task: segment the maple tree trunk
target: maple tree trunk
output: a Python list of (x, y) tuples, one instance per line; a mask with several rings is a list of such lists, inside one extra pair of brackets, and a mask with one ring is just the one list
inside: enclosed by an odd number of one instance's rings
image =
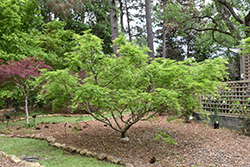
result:
[(28, 106), (28, 97), (29, 96), (25, 95), (25, 105), (26, 119), (26, 123), (28, 124), (29, 123), (29, 119)]
[(121, 134), (121, 138), (126, 138), (126, 133), (129, 128), (135, 123), (138, 122), (138, 121), (134, 122), (131, 124), (125, 126), (127, 127), (123, 127), (125, 128), (121, 131), (120, 130)]
[(126, 137), (125, 133), (126, 135), (126, 130), (125, 132), (121, 132), (121, 138), (125, 138)]

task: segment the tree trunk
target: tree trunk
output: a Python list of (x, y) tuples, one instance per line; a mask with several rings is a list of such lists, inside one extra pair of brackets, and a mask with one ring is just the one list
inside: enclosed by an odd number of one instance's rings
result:
[[(165, 58), (166, 58), (166, 38), (165, 25), (166, 21), (164, 17), (163, 19), (163, 30), (162, 37), (163, 41), (162, 48), (162, 57)], [(165, 12), (166, 3), (167, 5), (166, 0), (163, 0), (163, 14), (162, 12), (163, 16)]]
[(125, 0), (125, 7), (126, 11), (127, 21), (128, 31), (129, 41), (132, 42), (132, 38), (130, 26), (130, 21), (128, 9), (127, 2), (127, 0)]
[(147, 40), (148, 46), (151, 51), (151, 52), (148, 53), (151, 58), (152, 61), (154, 58), (154, 54), (153, 39), (152, 25), (151, 12), (151, 3), (150, 5), (151, 1), (149, 0), (145, 0), (146, 14), (146, 18), (147, 34)]
[(122, 0), (119, 0), (120, 6), (120, 18), (121, 30), (124, 34), (125, 32), (123, 21), (123, 16), (124, 14), (123, 9), (123, 5)]
[(28, 97), (29, 96), (25, 95), (25, 105), (26, 119), (26, 123), (28, 124), (29, 123), (29, 119), (28, 106)]
[(125, 132), (121, 132), (121, 138), (125, 138), (126, 137), (125, 133), (126, 135), (126, 130)]
[[(117, 20), (116, 7), (115, 0), (109, 0), (110, 10), (110, 17), (111, 29), (112, 37), (112, 41), (116, 39), (118, 36), (118, 29)], [(119, 56), (119, 54), (117, 52), (118, 49), (116, 45), (113, 45), (113, 52), (118, 58)]]
[[(162, 43), (162, 56), (165, 59), (166, 58), (166, 32), (165, 32), (165, 28), (163, 27), (162, 40), (163, 40), (163, 43)], [(163, 25), (164, 26), (164, 25)]]

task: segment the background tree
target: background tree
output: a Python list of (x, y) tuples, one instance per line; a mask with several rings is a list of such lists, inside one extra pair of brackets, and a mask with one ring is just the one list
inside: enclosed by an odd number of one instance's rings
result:
[(75, 33), (80, 34), (85, 30), (92, 29), (92, 33), (104, 40), (103, 47), (103, 51), (108, 54), (112, 53), (112, 39), (110, 21), (109, 15), (110, 11), (110, 6), (108, 0), (97, 0), (93, 1), (89, 0), (69, 0), (71, 1), (63, 0), (37, 0), (40, 4), (40, 9), (45, 23), (47, 23), (56, 20), (61, 21), (65, 21), (66, 25), (62, 28), (65, 30), (73, 30)]
[(42, 50), (38, 47), (36, 47), (34, 42), (35, 40), (34, 36), (36, 35), (36, 31), (34, 28), (42, 23), (42, 17), (40, 17), (40, 11), (35, 9), (38, 7), (34, 0), (28, 1), (21, 1), (7, 0), (0, 2), (0, 11), (1, 9), (0, 18), (0, 55), (0, 59), (4, 59), (6, 61), (11, 60), (18, 60), (24, 57), (31, 56), (35, 55), (42, 56), (43, 54)]
[[(14, 60), (18, 61), (27, 57), (31, 57), (35, 55), (42, 57), (46, 57), (45, 52), (40, 47), (36, 45), (36, 39), (38, 32), (36, 28), (40, 26), (43, 22), (42, 18), (40, 14), (40, 10), (37, 10), (38, 5), (35, 0), (27, 0), (21, 1), (9, 0), (4, 1), (0, 1), (0, 11), (1, 9), (0, 18), (0, 59), (5, 61), (4, 63), (10, 60)], [(15, 101), (19, 102), (23, 99), (22, 93), (18, 87), (13, 84), (8, 84), (6, 85), (0, 85), (2, 87), (0, 94), (1, 101), (8, 101), (8, 103)], [(6, 105), (9, 107), (11, 104)]]
[[(240, 56), (232, 52), (228, 49), (235, 48), (239, 43), (240, 39), (246, 38), (249, 27), (247, 23), (249, 11), (248, 12), (249, 1), (242, 0), (241, 3), (235, 3), (235, 1), (228, 0), (220, 1), (211, 1), (206, 4), (201, 0), (184, 1), (180, 1), (169, 1), (165, 9), (165, 14), (162, 19), (162, 8), (156, 6), (159, 12), (156, 12), (155, 18), (157, 22), (165, 18), (164, 26), (169, 29), (166, 31), (170, 34), (175, 33), (173, 35), (169, 36), (172, 41), (179, 41), (176, 45), (182, 46), (177, 51), (183, 50), (186, 58), (191, 57), (195, 57), (199, 62), (209, 58), (219, 57), (220, 56), (228, 58), (231, 64), (237, 64), (239, 69)], [(160, 43), (158, 51), (162, 50), (161, 40), (159, 40)], [(159, 37), (162, 35), (161, 31), (158, 31)], [(161, 56), (161, 52), (158, 52), (157, 56)], [(236, 8), (238, 12), (235, 14)], [(163, 23), (159, 25), (162, 27)], [(170, 31), (174, 29), (174, 32)], [(232, 77), (231, 79), (236, 79)]]
[[(0, 82), (3, 84), (14, 84), (22, 91), (24, 98), (25, 102), (26, 122), (27, 123), (29, 123), (29, 119), (28, 104), (29, 93), (34, 90), (35, 90), (35, 88), (32, 84), (32, 79), (33, 81), (35, 77), (39, 77), (40, 76), (40, 72), (39, 70), (44, 68), (49, 69), (51, 69), (51, 67), (45, 64), (46, 63), (42, 60), (34, 57), (29, 57), (29, 58), (17, 61), (11, 60), (6, 63), (0, 65)], [(3, 60), (0, 61), (3, 62)]]
[(151, 58), (154, 59), (154, 47), (153, 42), (154, 44), (153, 35), (152, 21), (151, 8), (151, 1), (149, 0), (145, 0), (146, 17), (146, 21), (147, 33), (147, 40), (148, 46), (151, 51), (148, 52), (150, 53), (148, 53)]
[[(111, 27), (112, 37), (112, 41), (114, 41), (118, 36), (118, 26), (117, 22), (118, 16), (117, 9), (116, 5), (115, 0), (109, 0), (110, 8), (110, 19)], [(113, 45), (113, 52), (118, 58), (119, 56), (119, 54), (117, 52), (117, 46), (115, 45)]]
[[(166, 58), (166, 49), (165, 51), (166, 45), (166, 40), (165, 35), (166, 37), (166, 31), (165, 26), (164, 26), (166, 22), (165, 19), (165, 18), (162, 19), (163, 23), (163, 25), (162, 32), (163, 30), (162, 35), (162, 57), (165, 58)], [(167, 1), (165, 0), (163, 0), (163, 7), (162, 5), (163, 9), (163, 12), (162, 12), (164, 15), (164, 11), (167, 4)]]
[(46, 64), (50, 65), (54, 69), (64, 69), (66, 66), (66, 62), (62, 59), (65, 57), (64, 53), (71, 51), (71, 49), (75, 44), (72, 40), (74, 32), (73, 30), (65, 30), (66, 22), (64, 21), (52, 21), (43, 25), (43, 31), (39, 33), (36, 37), (36, 46), (41, 47), (45, 54), (43, 57), (44, 61), (45, 59)]
[(132, 42), (131, 25), (130, 27), (131, 17), (129, 11), (128, 2), (130, 1), (126, 0), (125, 1), (125, 8), (126, 12), (127, 24), (127, 33), (129, 37), (129, 41)]

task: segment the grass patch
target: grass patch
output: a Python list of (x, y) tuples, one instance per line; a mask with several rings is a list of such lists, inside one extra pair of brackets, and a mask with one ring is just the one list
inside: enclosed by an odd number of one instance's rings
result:
[[(35, 124), (34, 123), (34, 118), (30, 118), (29, 120), (29, 124), (26, 124), (26, 120), (25, 120), (14, 122), (11, 119), (9, 122), (7, 128), (7, 123), (0, 123), (0, 133), (8, 134), (10, 132), (8, 128), (8, 127), (17, 126), (21, 127), (28, 128), (34, 127), (34, 125), (38, 125), (38, 124), (43, 123), (62, 123), (66, 122), (69, 123), (73, 123), (81, 121), (86, 121), (95, 119), (91, 116), (80, 116), (72, 117), (58, 116), (48, 117), (44, 116), (46, 117), (36, 117), (35, 120)], [(112, 117), (112, 116), (109, 112), (108, 114), (105, 114), (105, 117), (110, 118), (108, 117)], [(125, 115), (129, 114), (129, 112), (125, 112)], [(33, 112), (30, 116), (35, 115)], [(118, 115), (118, 113), (115, 113), (115, 115)], [(100, 116), (99, 118), (101, 118)]]
[[(93, 117), (80, 117), (82, 116), (74, 117), (70, 117), (57, 116), (53, 117), (39, 117), (35, 118), (35, 125), (37, 125), (43, 122), (44, 123), (65, 123), (63, 122), (74, 123), (80, 121), (94, 120), (93, 119)], [(25, 120), (21, 121), (14, 122), (10, 121), (8, 124), (8, 128), (7, 125), (7, 123), (0, 123), (0, 133), (7, 134), (8, 134), (15, 129), (11, 128), (12, 127), (16, 126), (17, 127), (21, 127), (29, 129), (35, 127), (34, 124), (34, 119), (32, 118), (29, 119), (29, 125), (28, 123), (27, 125)]]
[(7, 153), (8, 154), (16, 155), (17, 157), (22, 158), (22, 155), (29, 156), (38, 156), (41, 158), (38, 162), (42, 165), (44, 165), (50, 167), (59, 167), (57, 166), (64, 167), (80, 167), (78, 166), (85, 167), (122, 167), (119, 165), (117, 165), (106, 162), (100, 161), (94, 158), (89, 158), (76, 154), (72, 154), (54, 147), (49, 146), (47, 142), (42, 140), (38, 140), (25, 138), (18, 138), (0, 137), (0, 149)]
[[(42, 123), (42, 122), (45, 123), (61, 123), (65, 122), (72, 123), (76, 122), (81, 121), (93, 120), (93, 117), (67, 117), (59, 116), (55, 116), (53, 117), (39, 117), (35, 118), (35, 123), (36, 125)], [(10, 120), (8, 124), (8, 126), (22, 126), (26, 124), (26, 122), (25, 120), (14, 122)], [(30, 125), (34, 125), (34, 118), (30, 118), (29, 121), (29, 123)], [(1, 123), (0, 125), (0, 129), (2, 127), (7, 127), (7, 123)]]

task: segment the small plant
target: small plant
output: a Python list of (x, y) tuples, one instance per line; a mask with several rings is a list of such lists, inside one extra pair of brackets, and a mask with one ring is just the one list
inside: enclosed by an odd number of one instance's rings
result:
[(78, 123), (74, 123), (74, 125), (71, 131), (72, 132), (73, 132), (76, 136), (78, 132), (82, 130), (80, 124)]
[(31, 128), (35, 127), (35, 125), (30, 123), (26, 123), (22, 126), (25, 128)]
[(201, 112), (200, 116), (202, 120), (202, 121), (205, 125), (209, 123), (210, 120), (209, 115), (208, 113), (201, 111), (200, 114)]
[(110, 150), (112, 148), (108, 145), (106, 145), (105, 148), (105, 150)]
[(11, 133), (13, 131), (10, 129), (0, 129), (0, 133), (3, 134), (7, 135)]
[[(247, 109), (246, 105), (249, 105), (247, 101), (245, 104), (245, 106), (243, 106), (242, 111), (240, 113), (239, 120), (240, 118), (240, 123), (239, 125), (241, 128), (242, 133), (246, 135), (250, 136), (250, 114), (249, 109)], [(248, 98), (248, 100), (249, 102), (250, 98)]]
[(182, 124), (184, 122), (181, 120), (177, 120), (177, 124), (178, 123)]
[(167, 134), (165, 132), (158, 130), (160, 131), (156, 131), (158, 132), (154, 135), (156, 136), (153, 140), (163, 139), (163, 143), (166, 144), (166, 143), (173, 144), (177, 144), (177, 142)]
[(249, 113), (245, 113), (243, 114), (239, 117), (241, 121), (240, 120), (240, 125), (242, 133), (246, 135), (250, 136), (250, 114)]
[(214, 117), (214, 123), (218, 124), (219, 123), (219, 119), (218, 110), (216, 106), (214, 104), (213, 106), (213, 111), (214, 115), (213, 113)]

